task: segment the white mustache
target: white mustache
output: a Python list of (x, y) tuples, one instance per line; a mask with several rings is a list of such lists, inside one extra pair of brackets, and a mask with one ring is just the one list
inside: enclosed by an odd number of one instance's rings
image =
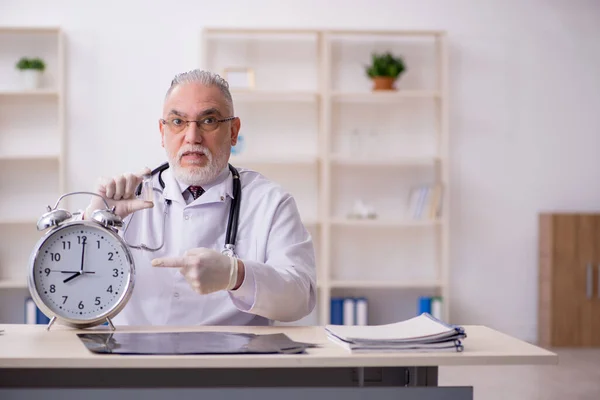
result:
[(206, 155), (210, 160), (212, 157), (212, 155), (209, 149), (204, 146), (199, 145), (195, 145), (193, 146), (188, 146), (179, 150), (177, 154), (177, 159), (181, 159), (184, 154), (190, 152), (195, 152), (200, 153)]

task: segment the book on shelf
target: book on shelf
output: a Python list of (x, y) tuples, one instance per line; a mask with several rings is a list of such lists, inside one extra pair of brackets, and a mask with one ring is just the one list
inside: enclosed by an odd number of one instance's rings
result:
[(434, 220), (440, 218), (442, 213), (443, 186), (440, 183), (432, 185), (422, 185), (411, 189), (408, 201), (408, 218), (415, 220)]
[(334, 325), (367, 325), (367, 308), (368, 303), (366, 298), (362, 297), (331, 297), (330, 319), (330, 323)]
[(443, 300), (441, 296), (420, 296), (418, 299), (417, 315), (424, 313), (430, 314), (435, 318), (439, 320), (443, 320), (442, 311)]
[(394, 323), (381, 325), (363, 326), (327, 325), (326, 332), (329, 340), (352, 352), (364, 353), (369, 352), (404, 352), (408, 351), (423, 352), (436, 352), (443, 351), (460, 352), (464, 350), (462, 339), (466, 338), (466, 333), (463, 327), (448, 324), (432, 316), (428, 313), (423, 313), (415, 317)]

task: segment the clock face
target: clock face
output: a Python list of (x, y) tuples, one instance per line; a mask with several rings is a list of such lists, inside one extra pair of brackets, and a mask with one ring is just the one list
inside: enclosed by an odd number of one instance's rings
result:
[(33, 262), (32, 276), (34, 288), (41, 300), (56, 316), (75, 321), (88, 321), (104, 317), (121, 304), (125, 296), (130, 293), (133, 269), (129, 252), (115, 235), (92, 222), (80, 223), (67, 224), (46, 237), (37, 251), (37, 256)]

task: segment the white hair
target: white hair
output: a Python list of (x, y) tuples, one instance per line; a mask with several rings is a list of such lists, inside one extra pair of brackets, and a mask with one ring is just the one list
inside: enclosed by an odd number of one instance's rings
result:
[(179, 73), (174, 77), (168, 90), (165, 96), (165, 100), (175, 87), (181, 84), (188, 83), (199, 83), (207, 87), (216, 86), (221, 91), (232, 114), (234, 113), (233, 102), (228, 82), (218, 74), (205, 70), (195, 69), (190, 71)]

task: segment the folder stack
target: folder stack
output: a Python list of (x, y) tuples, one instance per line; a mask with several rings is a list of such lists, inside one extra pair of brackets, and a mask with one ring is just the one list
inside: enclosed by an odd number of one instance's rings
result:
[(447, 324), (427, 313), (423, 313), (419, 316), (406, 320), (390, 324), (365, 326), (326, 325), (326, 330), (328, 338), (346, 349), (355, 352), (377, 352), (416, 351), (420, 352), (433, 351), (455, 351), (459, 352), (464, 350), (462, 339), (467, 338), (463, 327)]

